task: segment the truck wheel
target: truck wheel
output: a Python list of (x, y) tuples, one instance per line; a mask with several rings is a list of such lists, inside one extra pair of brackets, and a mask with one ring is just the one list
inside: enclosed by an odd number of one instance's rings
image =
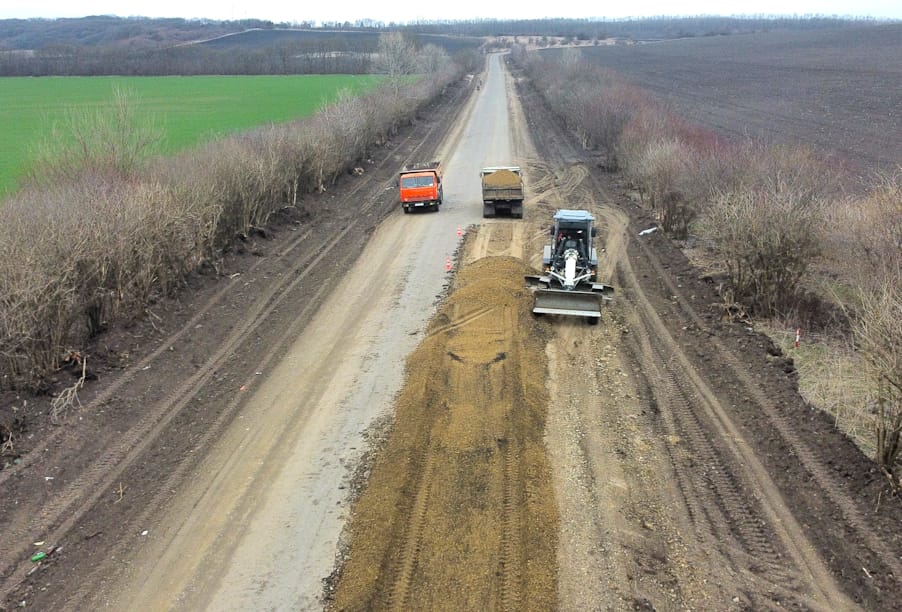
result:
[(495, 218), (495, 210), (493, 206), (489, 205), (484, 205), (483, 212), (483, 218)]
[(597, 325), (600, 320), (600, 317), (587, 317), (587, 323), (590, 325)]
[(405, 214), (410, 214), (411, 210), (408, 208), (403, 208), (404, 215)]

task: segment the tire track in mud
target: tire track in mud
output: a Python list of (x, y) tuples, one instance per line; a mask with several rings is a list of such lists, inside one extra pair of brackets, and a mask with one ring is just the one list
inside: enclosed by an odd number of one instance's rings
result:
[[(833, 504), (837, 507), (844, 517), (866, 543), (869, 549), (877, 553), (881, 562), (886, 564), (893, 575), (902, 577), (902, 560), (896, 558), (866, 519), (855, 502), (842, 492), (825, 467), (829, 462), (823, 447), (812, 447), (800, 438), (787, 417), (751, 377), (746, 369), (716, 335), (712, 334), (709, 341), (733, 375), (762, 410), (793, 453)], [(691, 322), (700, 329), (707, 329), (707, 324), (677, 288), (647, 246), (640, 243), (641, 248), (649, 261)]]
[[(312, 248), (306, 245), (312, 230), (303, 231), (289, 241), (276, 255), (281, 260), (303, 247), (252, 303), (244, 317), (226, 339), (189, 378), (145, 413), (137, 426), (111, 441), (104, 454), (67, 484), (66, 488), (24, 522), (12, 526), (6, 534), (11, 545), (0, 559), (0, 577), (4, 578), (0, 591), (0, 602), (6, 599), (28, 574), (31, 566), (19, 561), (27, 556), (28, 544), (38, 538), (51, 542), (60, 542), (102, 497), (111, 490), (124, 472), (153, 445), (191, 401), (209, 385), (217, 372), (235, 353), (242, 344), (251, 340), (258, 328), (317, 272), (317, 263), (337, 255), (346, 258), (343, 240), (350, 232), (366, 233), (353, 223), (347, 223)], [(393, 151), (399, 151), (416, 136), (418, 141), (401, 161), (390, 152), (361, 180), (357, 181), (343, 198), (343, 203), (355, 205), (355, 219), (366, 225), (367, 214), (385, 215), (389, 210), (382, 200), (382, 194), (394, 184), (394, 179), (378, 179), (377, 171), (422, 157), (453, 126), (453, 120), (430, 124), (424, 133), (412, 133), (395, 145)], [(79, 410), (93, 410), (114, 400), (117, 392), (143, 377), (154, 377), (154, 361), (166, 358), (167, 351), (178, 342), (188, 340), (201, 321), (229, 297), (243, 281), (239, 275), (227, 283), (199, 308), (180, 329), (166, 337), (156, 349), (133, 365)], [(201, 442), (208, 442), (221, 432), (241, 405), (241, 400), (230, 401)], [(309, 300), (295, 322), (295, 327), (317, 307), (329, 287), (321, 282), (315, 291), (304, 297)], [(173, 486), (194, 464), (186, 460), (171, 475), (157, 497), (166, 497)], [(68, 604), (74, 605), (87, 595), (88, 584), (68, 595)], [(121, 541), (112, 546), (108, 554), (113, 555), (129, 546), (131, 542)], [(20, 468), (0, 472), (0, 485), (19, 472)], [(138, 522), (145, 519), (157, 504), (152, 502), (139, 514)], [(267, 257), (253, 264), (248, 273), (265, 264)], [(273, 349), (267, 359), (271, 360), (280, 351)], [(29, 465), (27, 454), (21, 466)], [(48, 446), (42, 444), (32, 454)], [(284, 336), (280, 347), (289, 341)], [(375, 194), (361, 198), (359, 194)]]
[(499, 560), (500, 572), (500, 609), (513, 612), (520, 610), (522, 597), (521, 568), (523, 561), (521, 553), (522, 537), (520, 522), (521, 504), (519, 490), (522, 480), (520, 472), (520, 453), (514, 432), (510, 432), (505, 442), (500, 444), (502, 455), (502, 505), (503, 511), (501, 535), (501, 555)]
[(431, 489), (433, 482), (435, 463), (437, 459), (437, 449), (431, 448), (425, 452), (425, 461), (420, 478), (419, 489), (414, 500), (410, 518), (407, 528), (407, 537), (401, 552), (398, 567), (395, 571), (398, 576), (392, 586), (387, 608), (391, 610), (404, 611), (409, 609), (409, 593), (416, 562), (423, 546), (423, 537), (429, 505)]
[[(630, 345), (642, 375), (648, 379), (650, 392), (658, 410), (666, 433), (684, 443), (688, 450), (672, 452), (674, 467), (691, 521), (716, 549), (743, 574), (747, 583), (745, 594), (752, 606), (783, 605), (782, 597), (790, 596), (800, 604), (823, 609), (847, 609), (855, 606), (836, 586), (831, 574), (806, 538), (776, 487), (714, 394), (679, 348), (645, 296), (626, 259), (618, 267), (622, 284), (632, 293), (639, 308), (630, 324), (640, 341)], [(757, 492), (758, 498), (745, 494), (746, 490)], [(736, 556), (734, 546), (743, 553)], [(769, 592), (773, 584), (778, 593)]]
[(453, 610), (463, 609), (538, 610), (554, 607), (556, 515), (542, 440), (545, 403), (543, 387), (543, 330), (529, 315), (530, 297), (521, 280), (526, 266), (512, 257), (488, 257), (463, 267), (419, 347), (408, 357), (406, 383), (397, 401), (393, 429), (375, 461), (365, 489), (355, 506), (349, 526), (350, 545), (336, 582), (330, 607), (339, 611), (373, 608)]

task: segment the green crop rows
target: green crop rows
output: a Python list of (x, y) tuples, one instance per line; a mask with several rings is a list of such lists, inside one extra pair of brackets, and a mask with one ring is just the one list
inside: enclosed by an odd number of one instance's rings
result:
[(163, 153), (186, 149), (213, 138), (256, 126), (287, 121), (312, 114), (324, 103), (335, 99), (339, 91), (346, 89), (358, 94), (376, 85), (380, 77), (344, 75), (305, 75), (298, 76), (96, 77), (0, 78), (0, 194), (8, 194), (15, 186), (17, 177), (25, 170), (35, 147), (49, 138), (54, 123), (62, 128), (72, 111), (100, 109), (111, 103), (117, 90), (126, 93), (141, 114), (148, 116), (163, 134), (159, 149)]

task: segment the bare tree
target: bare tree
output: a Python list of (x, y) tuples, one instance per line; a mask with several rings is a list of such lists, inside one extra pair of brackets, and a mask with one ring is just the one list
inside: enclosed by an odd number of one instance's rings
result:
[(435, 45), (429, 44), (423, 47), (418, 56), (417, 63), (417, 68), (418, 72), (426, 74), (435, 74), (446, 69), (450, 62), (450, 58), (445, 50)]
[(791, 190), (773, 191), (761, 190), (742, 190), (719, 194), (712, 201), (706, 212), (705, 224), (709, 236), (722, 257), (737, 298), (744, 300), (759, 313), (767, 315), (784, 314), (793, 307), (801, 281), (810, 264), (819, 253), (823, 229), (823, 203), (806, 199)]
[(37, 184), (53, 184), (63, 180), (71, 180), (86, 172), (92, 172), (97, 174), (127, 176), (135, 172), (143, 161), (153, 153), (162, 133), (154, 124), (153, 118), (142, 114), (133, 94), (125, 90), (115, 89), (110, 105), (97, 110), (82, 109), (69, 111), (65, 122), (54, 126), (50, 136), (32, 153), (35, 159), (26, 177)]
[(392, 81), (400, 80), (405, 75), (413, 74), (417, 67), (417, 56), (415, 46), (402, 34), (398, 32), (380, 34), (377, 49), (377, 54), (374, 64), (375, 71), (389, 76)]
[(869, 374), (876, 386), (876, 419), (875, 424), (876, 446), (876, 462), (895, 480), (902, 455), (902, 290), (898, 270), (895, 279), (889, 278), (876, 290), (862, 292), (860, 309), (853, 328), (859, 351), (863, 354), (868, 365)]

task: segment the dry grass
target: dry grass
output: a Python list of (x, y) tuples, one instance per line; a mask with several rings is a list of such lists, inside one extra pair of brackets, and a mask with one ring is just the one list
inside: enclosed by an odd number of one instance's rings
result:
[(775, 320), (756, 323), (756, 328), (769, 336), (784, 354), (792, 358), (799, 373), (798, 383), (800, 392), (809, 403), (834, 417), (837, 428), (847, 434), (868, 456), (875, 456), (874, 425), (875, 388), (868, 374), (866, 364), (860, 353), (856, 352), (851, 343), (820, 335), (809, 335), (804, 329), (799, 348), (794, 347), (796, 328)]

